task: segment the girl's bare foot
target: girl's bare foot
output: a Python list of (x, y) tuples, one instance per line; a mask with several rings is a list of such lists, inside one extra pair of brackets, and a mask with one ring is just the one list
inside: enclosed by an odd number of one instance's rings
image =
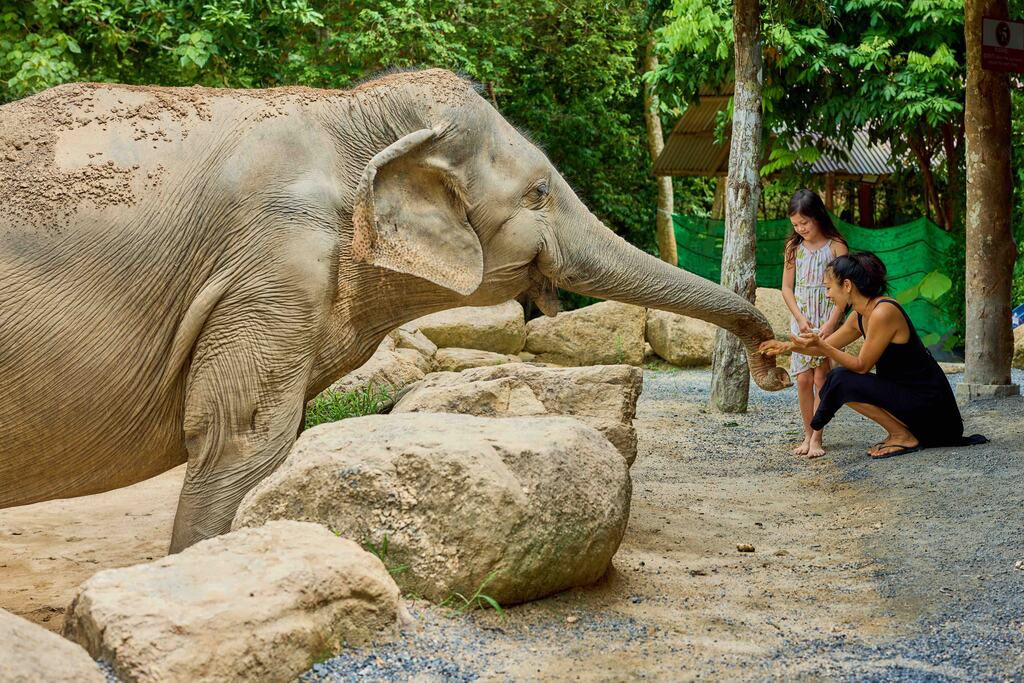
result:
[(794, 455), (803, 456), (808, 454), (811, 444), (810, 437), (805, 437), (802, 443), (795, 447), (792, 451)]
[(826, 452), (820, 439), (811, 437), (807, 453), (807, 457), (810, 459), (816, 458), (824, 456)]

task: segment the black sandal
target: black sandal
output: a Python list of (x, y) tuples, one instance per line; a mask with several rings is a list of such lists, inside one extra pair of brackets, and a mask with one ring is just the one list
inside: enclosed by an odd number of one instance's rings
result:
[(890, 452), (878, 455), (868, 454), (873, 459), (883, 459), (903, 455), (920, 451), (922, 448), (920, 445), (916, 446), (906, 446), (898, 444), (891, 444), (882, 447), (889, 449), (897, 449)]

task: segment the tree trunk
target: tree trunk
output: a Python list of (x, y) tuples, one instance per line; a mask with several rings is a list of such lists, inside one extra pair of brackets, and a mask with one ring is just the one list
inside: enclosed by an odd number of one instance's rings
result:
[(924, 182), (926, 213), (930, 218), (930, 207), (935, 207), (935, 222), (939, 227), (948, 230), (945, 220), (945, 214), (938, 193), (931, 167), (932, 156), (927, 148), (923, 133), (916, 135), (912, 133), (908, 137), (908, 145), (918, 161)]
[[(660, 259), (673, 265), (677, 265), (678, 259), (672, 216), (674, 211), (672, 179), (668, 176), (656, 177), (658, 195), (656, 217), (656, 234)], [(644, 84), (644, 114), (649, 148), (653, 165), (665, 147), (659, 111), (659, 104), (657, 96), (648, 82)], [(645, 71), (654, 71), (658, 66), (658, 60), (654, 50), (655, 43), (653, 38), (647, 43), (645, 57)]]
[[(733, 22), (735, 53), (735, 95), (727, 187), (725, 229), (721, 274), (721, 284), (752, 303), (755, 297), (756, 238), (755, 229), (761, 189), (759, 170), (762, 152), (762, 66), (759, 0), (735, 0), (733, 7)], [(712, 408), (725, 412), (746, 412), (749, 388), (749, 376), (744, 350), (738, 338), (720, 329), (716, 336), (711, 393)]]
[(962, 159), (964, 144), (964, 124), (962, 118), (956, 122), (943, 124), (942, 129), (944, 150), (947, 162), (947, 190), (945, 200), (947, 223), (948, 229), (952, 231), (963, 225), (963, 200), (965, 191), (960, 166)]
[(715, 189), (713, 199), (713, 203), (710, 218), (722, 221), (725, 217), (725, 204), (727, 177), (719, 176), (715, 178)]
[(967, 51), (967, 80), (965, 110), (966, 172), (966, 327), (965, 378), (957, 392), (964, 398), (988, 397), (1018, 393), (1010, 385), (1010, 370), (1013, 347), (1010, 311), (1010, 299), (1012, 272), (1017, 253), (1012, 233), (1011, 110), (1008, 75), (981, 69), (982, 17), (1007, 19), (1008, 13), (1007, 0), (965, 0), (965, 39)]

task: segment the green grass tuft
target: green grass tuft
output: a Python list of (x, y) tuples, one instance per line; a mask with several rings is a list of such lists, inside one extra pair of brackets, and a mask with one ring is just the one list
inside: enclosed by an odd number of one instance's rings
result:
[(505, 612), (498, 602), (493, 598), (483, 592), (484, 588), (495, 578), (497, 572), (493, 572), (484, 579), (473, 595), (468, 598), (459, 592), (454, 593), (440, 603), (440, 606), (444, 606), (451, 607), (456, 613), (461, 614), (469, 610), (490, 607), (494, 609), (501, 617), (505, 617)]
[(397, 576), (409, 569), (409, 564), (395, 565), (390, 564), (388, 559), (389, 541), (387, 534), (385, 534), (381, 543), (377, 546), (367, 539), (362, 544), (364, 549), (378, 557), (392, 576)]
[(391, 401), (391, 395), (386, 387), (376, 387), (372, 385), (366, 389), (343, 393), (328, 391), (324, 392), (317, 396), (306, 405), (305, 418), (305, 429), (321, 424), (338, 421), (343, 419), (379, 413)]

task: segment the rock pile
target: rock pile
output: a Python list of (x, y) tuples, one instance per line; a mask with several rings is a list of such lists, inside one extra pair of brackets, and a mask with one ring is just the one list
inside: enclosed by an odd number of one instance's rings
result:
[(393, 413), (416, 412), (456, 413), (490, 417), (535, 416), (571, 416), (597, 429), (618, 449), (629, 465), (636, 458), (636, 434), (632, 424), (642, 386), (642, 372), (637, 368), (623, 365), (574, 368), (547, 368), (525, 363), (467, 370), (459, 373), (435, 373), (413, 386), (394, 406)]

